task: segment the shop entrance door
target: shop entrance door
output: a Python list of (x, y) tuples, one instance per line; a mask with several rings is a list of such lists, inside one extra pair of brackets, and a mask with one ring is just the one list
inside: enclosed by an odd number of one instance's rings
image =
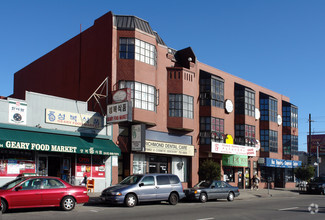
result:
[(275, 168), (275, 179), (274, 186), (277, 187), (281, 188), (285, 188), (285, 184), (284, 171), (286, 169), (282, 168)]
[(251, 184), (250, 178), (251, 180), (250, 175), (250, 168), (245, 168), (245, 189), (249, 189), (251, 186), (251, 185), (250, 182)]
[(38, 169), (37, 171), (38, 175), (45, 176), (54, 176), (61, 177), (61, 172), (60, 174), (61, 168), (61, 158), (56, 156), (43, 155), (39, 155), (38, 162)]
[(41, 176), (48, 176), (48, 157), (46, 156), (39, 156), (38, 161), (38, 165), (37, 174)]
[(243, 168), (238, 168), (238, 187), (239, 189), (243, 189), (244, 178), (243, 175)]
[(149, 173), (168, 173), (168, 169), (167, 165), (168, 165), (166, 157), (149, 157)]

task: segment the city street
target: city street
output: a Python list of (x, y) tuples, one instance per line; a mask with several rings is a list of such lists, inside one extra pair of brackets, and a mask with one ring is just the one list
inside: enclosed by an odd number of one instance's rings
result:
[(167, 203), (149, 204), (143, 204), (132, 208), (128, 208), (121, 206), (112, 206), (104, 204), (98, 201), (89, 203), (84, 205), (77, 205), (75, 209), (70, 212), (66, 212), (56, 209), (47, 208), (43, 209), (14, 210), (2, 215), (2, 220), (25, 219), (88, 219), (156, 219), (194, 219), (210, 220), (217, 219), (325, 219), (325, 196), (321, 195), (312, 195), (295, 193), (289, 196), (285, 195), (270, 196), (258, 197), (260, 196), (250, 197), (236, 198), (234, 202), (227, 202), (226, 200), (210, 201), (204, 204), (195, 202), (182, 202), (174, 206), (168, 205)]

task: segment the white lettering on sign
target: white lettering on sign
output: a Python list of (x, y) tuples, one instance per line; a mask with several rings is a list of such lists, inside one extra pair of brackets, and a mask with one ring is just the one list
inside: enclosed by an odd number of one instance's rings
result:
[(67, 146), (61, 146), (55, 145), (51, 145), (51, 151), (61, 152), (65, 152), (76, 153), (76, 151), (77, 147)]
[(6, 146), (7, 148), (18, 149), (24, 149), (29, 150), (29, 147), (30, 143), (23, 142), (7, 141), (6, 142)]
[(46, 144), (32, 143), (21, 142), (11, 141), (6, 141), (5, 144), (6, 148), (15, 149), (35, 150), (38, 151), (50, 151), (59, 152), (76, 153), (77, 151), (77, 147), (71, 146), (50, 145)]

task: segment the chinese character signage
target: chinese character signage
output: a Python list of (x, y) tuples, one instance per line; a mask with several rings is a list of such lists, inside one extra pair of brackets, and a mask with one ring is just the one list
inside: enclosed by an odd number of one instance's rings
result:
[(13, 101), (9, 101), (9, 123), (26, 125), (27, 113), (27, 103)]
[(107, 123), (112, 123), (126, 121), (132, 121), (132, 107), (130, 102), (121, 102), (123, 103), (112, 104), (107, 106)]
[(256, 156), (256, 149), (253, 147), (244, 146), (238, 145), (229, 144), (213, 142), (211, 144), (211, 151), (212, 153), (227, 154), (245, 155), (248, 156)]
[(88, 114), (84, 114), (74, 113), (56, 110), (50, 109), (46, 109), (46, 123), (58, 124), (71, 126), (80, 127), (85, 127), (98, 129), (102, 129), (103, 127), (103, 117)]
[(225, 166), (232, 166), (243, 167), (247, 167), (248, 165), (248, 156), (242, 155), (231, 155), (225, 154), (223, 155), (222, 156), (222, 165)]

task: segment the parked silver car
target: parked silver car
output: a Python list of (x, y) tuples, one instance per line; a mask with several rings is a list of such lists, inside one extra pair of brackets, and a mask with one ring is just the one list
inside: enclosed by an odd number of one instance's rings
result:
[(177, 175), (169, 174), (140, 174), (138, 175), (132, 175), (126, 178), (118, 184), (107, 188), (102, 191), (101, 196), (102, 201), (114, 204), (124, 204), (129, 207), (132, 207), (136, 205), (141, 202), (154, 201), (168, 201), (172, 205), (176, 205), (178, 201), (184, 198), (185, 196), (182, 185)]
[(198, 200), (203, 203), (204, 203), (208, 200), (213, 199), (226, 199), (229, 201), (233, 201), (236, 196), (237, 198), (240, 194), (238, 187), (231, 186), (231, 185), (223, 181), (201, 181), (200, 183), (196, 184), (193, 188), (187, 189), (184, 190), (186, 197), (186, 199), (191, 200)]

